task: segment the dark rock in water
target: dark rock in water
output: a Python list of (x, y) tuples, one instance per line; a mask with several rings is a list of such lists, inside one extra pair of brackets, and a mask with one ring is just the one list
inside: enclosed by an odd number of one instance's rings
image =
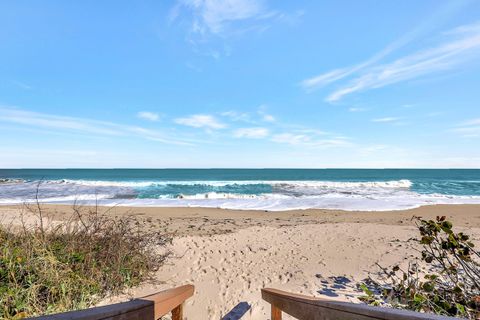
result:
[(0, 184), (8, 184), (23, 183), (24, 181), (25, 180), (19, 179), (14, 179), (4, 178), (0, 178)]
[(135, 194), (130, 194), (126, 193), (124, 194), (117, 194), (112, 198), (115, 199), (136, 199), (137, 197), (137, 195)]

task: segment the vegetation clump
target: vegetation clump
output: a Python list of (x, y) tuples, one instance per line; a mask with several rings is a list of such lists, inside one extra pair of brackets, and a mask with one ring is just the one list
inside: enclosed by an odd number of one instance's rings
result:
[[(383, 284), (374, 281), (374, 288), (378, 289), (377, 294), (365, 284), (359, 285), (366, 295), (360, 298), (369, 304), (378, 305), (385, 302), (394, 307), (451, 316), (456, 316), (474, 319), (480, 314), (480, 254), (474, 248), (474, 244), (470, 241), (470, 237), (462, 232), (454, 233), (452, 223), (444, 216), (431, 220), (425, 220), (415, 217), (421, 238), (417, 240), (422, 246), (420, 260), (424, 263), (410, 262), (405, 270), (396, 265), (390, 270), (383, 269), (387, 278), (387, 282)], [(424, 268), (419, 266), (424, 264)]]
[(90, 307), (106, 296), (120, 293), (126, 288), (131, 287), (151, 278), (153, 272), (158, 269), (168, 254), (164, 246), (171, 240), (166, 236), (154, 231), (147, 231), (141, 222), (131, 217), (112, 218), (105, 213), (99, 213), (97, 208), (82, 208), (75, 205), (69, 218), (61, 221), (50, 221), (38, 203), (35, 207), (26, 206), (28, 212), (23, 216), (21, 225), (0, 225), (0, 319), (18, 319), (30, 316), (54, 313)]

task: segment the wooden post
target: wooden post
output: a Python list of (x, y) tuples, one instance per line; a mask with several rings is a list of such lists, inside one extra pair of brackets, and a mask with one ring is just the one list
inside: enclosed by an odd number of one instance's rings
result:
[(271, 304), (271, 320), (282, 320), (282, 311), (273, 304)]
[(183, 320), (183, 303), (182, 303), (172, 310), (172, 320)]

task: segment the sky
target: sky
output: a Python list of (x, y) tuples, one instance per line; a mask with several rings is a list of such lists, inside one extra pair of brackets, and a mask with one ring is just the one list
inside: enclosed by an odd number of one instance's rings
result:
[(480, 168), (480, 0), (428, 0), (376, 1), (372, 0), (300, 1), (246, 0), (93, 1), (9, 0), (0, 3), (0, 168), (333, 168)]

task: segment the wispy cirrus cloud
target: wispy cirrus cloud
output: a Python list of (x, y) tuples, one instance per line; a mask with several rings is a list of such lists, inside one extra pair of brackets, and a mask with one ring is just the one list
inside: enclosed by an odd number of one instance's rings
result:
[(297, 146), (318, 147), (326, 148), (327, 147), (343, 147), (352, 145), (351, 144), (346, 137), (319, 138), (311, 135), (295, 133), (288, 132), (284, 133), (273, 135), (271, 141), (278, 143), (288, 144)]
[(175, 123), (196, 128), (215, 129), (222, 129), (226, 127), (226, 125), (218, 120), (212, 115), (201, 114), (192, 115), (187, 117), (178, 118), (174, 119)]
[(275, 23), (295, 24), (298, 19), (303, 16), (304, 12), (302, 10), (298, 10), (292, 13), (286, 13), (270, 8), (268, 4), (269, 0), (177, 0), (175, 4), (170, 11), (168, 20), (171, 24), (175, 23), (181, 26), (188, 25), (187, 29), (187, 41), (192, 47), (197, 54), (211, 57), (215, 59), (230, 55), (232, 50), (231, 39), (249, 33), (259, 34), (269, 29)]
[(307, 91), (311, 91), (337, 81), (345, 78), (375, 64), (392, 53), (410, 43), (414, 40), (422, 35), (427, 33), (447, 19), (474, 1), (470, 0), (460, 0), (453, 2), (447, 2), (441, 6), (427, 18), (422, 21), (419, 25), (388, 45), (368, 59), (362, 62), (349, 67), (335, 69), (319, 75), (304, 80), (300, 83)]
[(480, 118), (474, 118), (476, 119), (471, 119), (462, 123), (462, 125), (467, 126), (476, 126), (476, 125), (480, 126)]
[(317, 128), (312, 128), (299, 125), (294, 125), (290, 123), (286, 124), (281, 122), (273, 115), (267, 112), (268, 106), (264, 104), (259, 106), (255, 112), (242, 112), (230, 111), (219, 113), (224, 117), (228, 118), (228, 120), (232, 121), (231, 125), (235, 127), (235, 122), (244, 122), (255, 126), (235, 128), (232, 132), (232, 136), (237, 139), (241, 138), (248, 139), (261, 139), (267, 142), (271, 142), (309, 148), (342, 147), (351, 146), (352, 144), (349, 138), (335, 133), (321, 130)]
[(262, 121), (267, 122), (275, 122), (276, 120), (276, 119), (273, 115), (268, 113), (267, 110), (267, 106), (265, 105), (261, 105), (258, 109), (257, 113), (261, 116)]
[(122, 135), (123, 132), (118, 125), (108, 122), (79, 118), (54, 115), (36, 112), (10, 107), (0, 107), (0, 121), (14, 123), (27, 126), (48, 128), (53, 129), (58, 129), (70, 131), (74, 131), (93, 134), (110, 135)]
[(234, 137), (239, 138), (243, 138), (258, 139), (267, 137), (269, 135), (269, 131), (267, 128), (259, 127), (253, 127), (249, 128), (240, 128), (234, 131)]
[(347, 137), (335, 133), (322, 130), (301, 125), (287, 124), (280, 121), (273, 115), (267, 112), (268, 106), (262, 103), (254, 112), (247, 112), (227, 111), (219, 114), (231, 121), (231, 125), (235, 127), (236, 122), (244, 122), (253, 125), (248, 127), (241, 127), (231, 131), (233, 137), (239, 139), (261, 139), (267, 142), (273, 142), (279, 144), (286, 144), (299, 147), (310, 148), (347, 147), (352, 145), (351, 140)]
[(347, 110), (350, 112), (363, 112), (368, 110), (367, 108), (355, 107), (351, 107)]
[(232, 121), (239, 122), (243, 122), (258, 125), (263, 122), (263, 123), (267, 122), (272, 124), (277, 121), (276, 117), (267, 111), (267, 105), (260, 105), (255, 112), (240, 112), (233, 110), (228, 111), (219, 113), (220, 115), (227, 118)]
[[(403, 47), (430, 28), (418, 28), (412, 32), (407, 34), (367, 60), (357, 65), (350, 67), (335, 69), (311, 78), (303, 80), (300, 84), (307, 92), (346, 79), (350, 79), (328, 95), (326, 99), (327, 102), (335, 102), (346, 96), (354, 93), (378, 88), (438, 72), (445, 72), (475, 59), (480, 51), (480, 21), (472, 24), (463, 25), (451, 30), (442, 33), (442, 41), (435, 46), (417, 51), (399, 58), (388, 63), (378, 63), (397, 49)], [(470, 1), (460, 1), (464, 5)]]
[(209, 33), (217, 35), (225, 32), (229, 25), (235, 22), (242, 21), (254, 18), (260, 18), (266, 11), (264, 1), (258, 0), (179, 0), (169, 16), (172, 21), (178, 18), (182, 9), (187, 9), (192, 17), (191, 32), (196, 33), (205, 34)]
[(475, 118), (463, 122), (453, 129), (451, 130), (454, 132), (466, 138), (471, 138), (480, 137), (480, 118)]
[(191, 141), (181, 139), (160, 131), (142, 128), (142, 127), (120, 124), (106, 121), (102, 121), (84, 118), (63, 116), (43, 113), (30, 111), (13, 107), (0, 106), (0, 122), (9, 123), (35, 128), (44, 128), (57, 131), (104, 136), (108, 136), (125, 137), (132, 136), (144, 139), (160, 142), (167, 144), (190, 145)]
[(371, 120), (372, 122), (381, 123), (391, 123), (396, 122), (402, 119), (398, 117), (384, 117), (382, 118), (375, 118)]
[(160, 115), (157, 113), (147, 111), (137, 112), (137, 117), (141, 119), (150, 121), (154, 121), (154, 122), (159, 120), (160, 119)]
[(254, 122), (251, 117), (250, 113), (246, 112), (240, 112), (232, 110), (228, 111), (222, 112), (220, 114), (221, 116), (229, 118), (231, 121), (235, 121), (235, 122), (239, 121), (243, 122), (252, 123)]
[(357, 92), (379, 88), (396, 83), (416, 78), (422, 76), (438, 72), (447, 71), (467, 62), (475, 59), (480, 51), (480, 22), (460, 30), (469, 30), (461, 32), (459, 31), (455, 33), (455, 38), (445, 42), (438, 46), (417, 52), (394, 61), (390, 63), (372, 67), (363, 74), (353, 80), (343, 87), (331, 93), (326, 100), (332, 102), (339, 100), (345, 96)]
[(273, 142), (282, 143), (292, 144), (293, 145), (306, 144), (311, 142), (311, 137), (305, 134), (285, 133), (281, 133), (273, 136), (272, 139)]
[(32, 88), (32, 86), (23, 82), (15, 80), (11, 80), (10, 82), (16, 86), (22, 89), (27, 90), (31, 90)]
[(311, 147), (315, 148), (338, 147), (348, 147), (352, 145), (351, 140), (347, 137), (324, 131), (312, 128), (303, 128), (301, 129), (295, 129), (278, 133), (271, 135), (270, 141), (277, 143), (286, 144), (296, 146)]

